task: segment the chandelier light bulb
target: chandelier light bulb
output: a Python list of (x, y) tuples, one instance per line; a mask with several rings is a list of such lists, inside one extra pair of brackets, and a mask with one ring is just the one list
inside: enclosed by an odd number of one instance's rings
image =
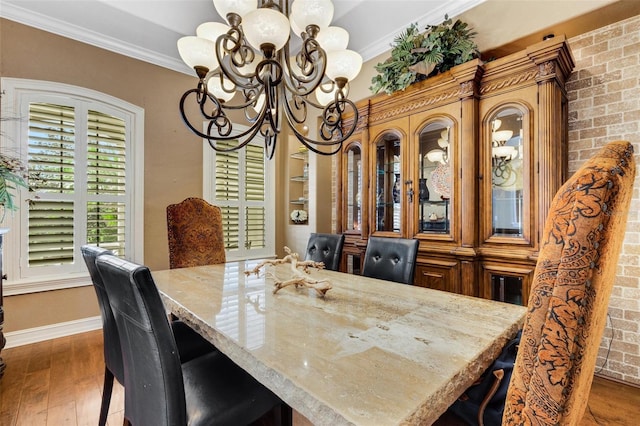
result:
[(218, 99), (222, 101), (228, 102), (233, 98), (235, 94), (234, 90), (235, 88), (234, 83), (224, 77), (221, 84), (220, 75), (213, 75), (207, 82), (207, 89), (209, 93), (213, 95)]
[(320, 45), (326, 52), (338, 50), (346, 50), (349, 42), (349, 33), (343, 28), (334, 26), (330, 26), (320, 30), (316, 38), (316, 39)]
[(335, 93), (337, 89), (337, 85), (330, 83), (320, 85), (315, 91), (316, 98), (319, 104), (325, 106), (327, 105), (335, 99)]
[(214, 7), (220, 16), (228, 22), (227, 15), (233, 12), (243, 18), (245, 15), (254, 10), (257, 9), (257, 0), (213, 0)]
[(328, 27), (332, 20), (333, 19), (334, 9), (333, 3), (329, 0), (295, 0), (292, 4), (290, 18), (292, 23), (296, 22), (292, 25), (292, 29), (306, 31), (307, 26), (311, 25), (315, 25), (321, 29)]
[(276, 51), (280, 50), (287, 42), (289, 38), (289, 22), (285, 15), (275, 10), (261, 8), (249, 12), (243, 19), (243, 28), (246, 39), (254, 48), (260, 50), (263, 45), (270, 44), (274, 45)]
[(215, 52), (215, 43), (210, 40), (194, 36), (186, 36), (179, 39), (177, 43), (179, 53), (183, 61), (191, 68), (204, 67), (209, 71), (215, 70), (219, 65)]
[(335, 81), (339, 78), (343, 78), (351, 82), (359, 73), (361, 69), (363, 60), (361, 55), (354, 51), (345, 49), (345, 50), (327, 52), (327, 59), (326, 74), (330, 79)]
[(215, 43), (220, 36), (227, 33), (230, 29), (229, 26), (222, 23), (216, 22), (206, 22), (198, 26), (196, 30), (196, 34), (198, 37), (207, 39), (212, 41)]

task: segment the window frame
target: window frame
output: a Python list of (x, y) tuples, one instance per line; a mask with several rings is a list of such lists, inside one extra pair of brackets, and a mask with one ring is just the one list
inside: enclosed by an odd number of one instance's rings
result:
[[(9, 149), (26, 163), (28, 158), (29, 118), (29, 103), (43, 102), (61, 105), (84, 105), (82, 109), (103, 112), (125, 119), (127, 135), (127, 154), (126, 175), (128, 192), (125, 199), (128, 207), (125, 251), (127, 259), (141, 263), (144, 257), (144, 109), (115, 97), (90, 89), (56, 82), (2, 77), (0, 81), (3, 93), (1, 106), (3, 115), (0, 149)], [(4, 237), (3, 269), (8, 278), (4, 286), (4, 295), (14, 295), (92, 285), (79, 249), (86, 239), (86, 232), (79, 234), (86, 230), (86, 224), (74, 224), (74, 254), (74, 263), (67, 265), (46, 267), (37, 271), (27, 266), (28, 234), (28, 209), (25, 204), (30, 195), (26, 189), (20, 188), (16, 195), (16, 201), (20, 207), (18, 211), (7, 213), (3, 226), (10, 229)], [(75, 194), (73, 199), (86, 204), (88, 198), (86, 193)], [(87, 157), (81, 157), (82, 164), (79, 174), (86, 169)], [(86, 117), (76, 118), (75, 123), (86, 123)], [(75, 136), (87, 138), (84, 129)]]
[[(265, 164), (265, 199), (264, 203), (265, 213), (265, 247), (258, 249), (247, 249), (241, 244), (237, 251), (226, 251), (226, 260), (231, 261), (275, 257), (275, 197), (268, 194), (275, 194), (275, 167), (272, 161), (263, 156)], [(203, 138), (203, 198), (212, 205), (238, 207), (240, 213), (239, 226), (240, 244), (244, 236), (244, 230), (243, 211), (246, 206), (256, 206), (256, 202), (252, 201), (247, 204), (245, 200), (241, 200), (223, 203), (215, 198), (215, 186), (216, 182), (215, 169), (215, 164), (217, 152), (210, 146), (207, 140)], [(238, 151), (240, 168), (239, 175), (245, 177), (243, 160), (246, 150), (243, 148)], [(247, 126), (234, 125), (231, 136), (239, 134), (247, 130)], [(250, 144), (264, 147), (264, 141), (261, 136), (257, 135)], [(240, 188), (243, 183), (239, 182)]]

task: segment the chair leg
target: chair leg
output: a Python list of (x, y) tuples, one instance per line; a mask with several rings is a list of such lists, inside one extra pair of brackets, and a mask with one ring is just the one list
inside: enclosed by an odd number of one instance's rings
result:
[(99, 419), (99, 426), (105, 426), (108, 414), (109, 407), (113, 388), (114, 377), (112, 372), (105, 366), (104, 383), (103, 387), (102, 400)]
[(278, 424), (282, 426), (292, 426), (293, 422), (292, 419), (293, 417), (292, 412), (292, 408), (284, 402), (280, 404), (280, 408), (279, 412), (280, 416), (279, 422), (275, 423)]

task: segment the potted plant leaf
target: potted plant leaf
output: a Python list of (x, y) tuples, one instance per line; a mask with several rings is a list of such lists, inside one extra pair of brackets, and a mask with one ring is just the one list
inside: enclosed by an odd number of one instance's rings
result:
[(412, 24), (395, 39), (392, 48), (390, 58), (374, 66), (379, 75), (373, 77), (370, 89), (374, 94), (384, 91), (389, 94), (399, 90), (403, 90), (411, 84), (447, 70), (455, 66), (479, 57), (479, 50), (473, 39), (476, 35), (467, 24), (459, 20), (454, 21), (445, 14), (445, 20), (440, 24), (427, 26), (424, 32), (420, 32), (416, 24)]
[(17, 190), (19, 187), (30, 188), (27, 182), (28, 176), (28, 171), (20, 159), (0, 152), (0, 205), (2, 208), (2, 212), (0, 212), (0, 222), (2, 222), (7, 211), (14, 211), (19, 208), (14, 202), (14, 195), (12, 192)]

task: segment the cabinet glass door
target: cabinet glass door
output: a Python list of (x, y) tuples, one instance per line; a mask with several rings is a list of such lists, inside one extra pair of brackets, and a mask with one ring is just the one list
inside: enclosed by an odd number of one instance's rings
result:
[(453, 121), (446, 119), (440, 119), (426, 124), (419, 134), (419, 156), (418, 161), (419, 179), (416, 193), (414, 197), (418, 203), (418, 232), (423, 233), (435, 233), (450, 234), (450, 217), (451, 213), (453, 146)]
[(361, 196), (362, 192), (362, 176), (361, 172), (362, 162), (361, 148), (357, 144), (348, 148), (346, 154), (346, 185), (345, 190), (346, 204), (346, 216), (345, 229), (348, 231), (360, 231), (362, 222)]
[(400, 152), (400, 139), (394, 134), (385, 134), (380, 137), (376, 143), (376, 213), (375, 230), (382, 231), (400, 232), (401, 220), (401, 213), (403, 182), (403, 176), (401, 175)]
[(523, 131), (523, 113), (520, 109), (513, 107), (503, 107), (492, 115), (488, 123), (491, 127), (490, 137), (491, 151), (491, 169), (492, 231), (493, 235), (513, 237), (523, 237), (525, 207), (524, 202), (523, 185), (525, 173)]

